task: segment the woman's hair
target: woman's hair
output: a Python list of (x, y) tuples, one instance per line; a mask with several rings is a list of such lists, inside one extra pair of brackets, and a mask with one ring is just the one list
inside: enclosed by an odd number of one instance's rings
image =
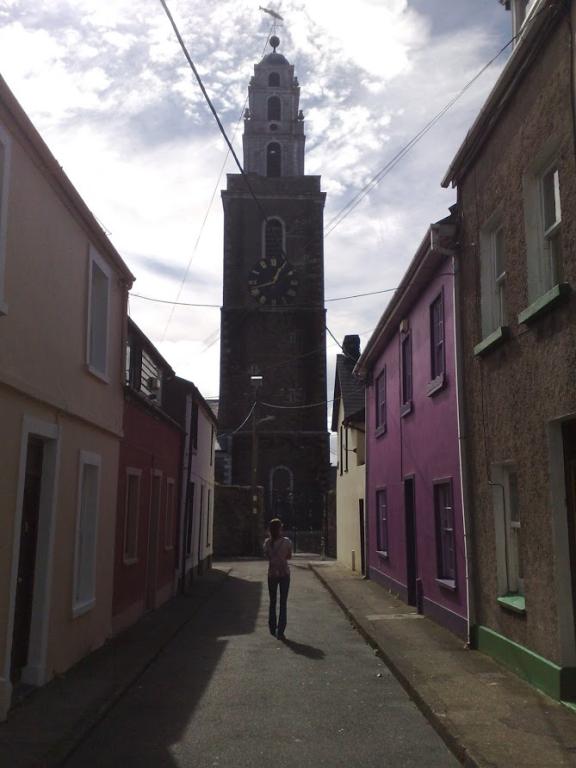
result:
[(282, 522), (279, 518), (275, 518), (269, 521), (269, 529), (272, 540), (275, 540), (279, 538), (282, 527)]

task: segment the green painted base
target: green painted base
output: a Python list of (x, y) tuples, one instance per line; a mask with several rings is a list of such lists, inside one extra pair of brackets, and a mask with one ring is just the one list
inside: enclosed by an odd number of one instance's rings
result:
[(473, 647), (490, 656), (508, 668), (520, 677), (553, 698), (559, 700), (576, 702), (576, 667), (561, 667), (488, 628), (481, 626), (475, 626), (472, 631)]

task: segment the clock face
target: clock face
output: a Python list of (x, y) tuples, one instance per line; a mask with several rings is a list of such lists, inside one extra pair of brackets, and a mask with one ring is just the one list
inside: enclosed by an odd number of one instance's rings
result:
[(285, 306), (292, 303), (296, 298), (299, 282), (294, 267), (286, 260), (282, 258), (271, 258), (260, 260), (254, 264), (248, 275), (248, 289), (250, 294), (257, 303), (268, 306)]

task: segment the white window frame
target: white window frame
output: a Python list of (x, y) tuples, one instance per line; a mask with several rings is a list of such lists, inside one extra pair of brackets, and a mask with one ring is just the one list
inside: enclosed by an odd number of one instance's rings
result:
[(498, 596), (524, 595), (524, 579), (520, 572), (520, 539), (521, 523), (517, 506), (517, 500), (511, 490), (510, 475), (515, 475), (517, 484), (518, 478), (515, 466), (510, 464), (492, 465), (491, 472), (493, 505), (496, 530), (496, 544), (498, 591)]
[[(107, 263), (91, 244), (89, 248), (88, 271), (88, 308), (86, 336), (86, 362), (88, 370), (94, 375), (107, 383), (110, 383), (109, 372), (110, 344), (110, 315), (112, 271)], [(92, 302), (92, 287), (93, 265), (96, 265), (102, 272), (108, 281), (107, 288), (106, 326), (105, 333), (105, 350), (104, 354), (105, 360), (104, 370), (100, 370), (93, 362), (91, 358)]]
[[(528, 301), (530, 305), (560, 283), (562, 270), (561, 265), (561, 247), (556, 260), (553, 256), (550, 244), (555, 238), (561, 235), (561, 209), (559, 219), (549, 228), (545, 230), (545, 220), (543, 180), (551, 172), (558, 169), (557, 152), (548, 142), (536, 162), (524, 177), (524, 197), (527, 258)], [(561, 175), (559, 172), (558, 203), (561, 208)]]
[[(136, 468), (128, 467), (126, 470), (125, 515), (124, 524), (123, 549), (123, 564), (130, 565), (137, 563), (139, 559), (138, 554), (138, 546), (140, 522), (141, 476), (142, 478), (142, 470)], [(134, 540), (134, 554), (127, 552), (128, 531), (129, 501), (129, 477), (137, 477), (136, 504), (136, 520)]]
[(6, 248), (7, 238), (8, 212), (9, 185), (11, 162), (11, 138), (7, 131), (0, 125), (0, 140), (4, 153), (4, 162), (0, 169), (0, 317), (7, 314), (8, 310), (8, 306), (6, 302), (5, 289)]
[(503, 242), (504, 230), (502, 216), (499, 211), (491, 217), (480, 234), (481, 308), (481, 330), (483, 339), (506, 325), (506, 312), (504, 290), (507, 274), (502, 263), (498, 269), (499, 243), (502, 243), (501, 260), (505, 260), (505, 247)]
[(174, 549), (175, 525), (175, 504), (176, 500), (175, 495), (175, 482), (174, 478), (167, 478), (166, 483), (166, 494), (164, 514), (164, 548), (166, 551)]
[[(80, 450), (79, 462), (77, 508), (74, 566), (73, 593), (72, 597), (73, 601), (72, 608), (74, 618), (81, 616), (92, 609), (96, 601), (96, 560), (99, 516), (101, 469), (101, 456), (95, 453)], [(87, 466), (96, 468), (97, 473), (95, 497), (93, 501), (94, 509), (94, 514), (91, 527), (87, 533), (92, 535), (89, 541), (89, 558), (81, 560), (82, 555), (86, 555), (87, 550), (82, 545), (83, 524), (85, 509), (83, 505), (84, 495), (84, 470)], [(88, 588), (85, 594), (79, 595), (81, 569), (86, 569), (88, 578)]]

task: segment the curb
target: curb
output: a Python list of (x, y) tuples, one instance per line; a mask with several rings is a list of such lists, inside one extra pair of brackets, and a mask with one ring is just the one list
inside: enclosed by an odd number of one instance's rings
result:
[(90, 712), (72, 728), (70, 734), (59, 740), (57, 744), (49, 749), (40, 762), (35, 764), (33, 768), (58, 768), (64, 765), (67, 761), (91, 733), (123, 697), (137, 682), (141, 677), (154, 663), (176, 637), (192, 620), (198, 611), (224, 584), (228, 578), (232, 568), (228, 568), (220, 582), (207, 594), (200, 599), (186, 619), (180, 624), (176, 628), (132, 675), (118, 686), (94, 711)]
[(335, 589), (330, 584), (320, 573), (316, 566), (309, 564), (310, 569), (327, 590), (359, 633), (370, 646), (375, 649), (392, 673), (450, 750), (465, 768), (496, 768), (492, 762), (487, 762), (462, 744), (457, 736), (428, 704), (408, 677), (404, 674), (371, 633), (360, 621), (342, 600)]

